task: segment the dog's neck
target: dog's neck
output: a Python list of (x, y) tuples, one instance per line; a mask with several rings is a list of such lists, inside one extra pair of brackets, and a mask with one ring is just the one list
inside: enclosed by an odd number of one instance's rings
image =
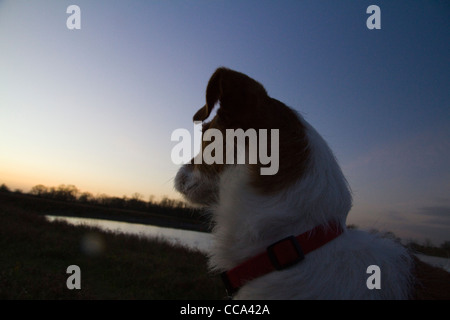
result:
[(218, 204), (212, 208), (213, 219), (215, 223), (213, 234), (215, 241), (210, 260), (210, 267), (220, 272), (231, 268), (264, 249), (270, 244), (290, 235), (297, 235), (332, 220), (336, 220), (343, 228), (348, 213), (351, 207), (351, 195), (346, 181), (331, 151), (325, 142), (312, 127), (305, 122), (307, 130), (311, 159), (308, 165), (310, 166), (304, 175), (295, 184), (276, 194), (270, 195), (261, 194), (252, 188), (249, 182), (249, 169), (244, 165), (231, 166), (224, 171), (221, 177)]

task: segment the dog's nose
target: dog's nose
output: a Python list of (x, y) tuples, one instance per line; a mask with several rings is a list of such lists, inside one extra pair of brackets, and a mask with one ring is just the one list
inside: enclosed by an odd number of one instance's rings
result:
[(181, 172), (179, 176), (179, 180), (178, 182), (181, 187), (184, 187), (186, 183), (187, 179), (186, 180), (186, 175), (182, 173)]
[(175, 188), (179, 191), (181, 191), (184, 187), (186, 183), (186, 175), (181, 171), (183, 170), (179, 170), (176, 175), (175, 180)]
[(178, 191), (182, 193), (186, 190), (186, 186), (188, 183), (189, 178), (188, 169), (187, 165), (185, 165), (181, 167), (177, 173), (175, 179), (175, 187)]

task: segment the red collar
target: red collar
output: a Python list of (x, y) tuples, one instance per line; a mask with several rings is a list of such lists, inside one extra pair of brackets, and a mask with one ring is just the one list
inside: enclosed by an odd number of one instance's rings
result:
[(304, 255), (315, 250), (339, 236), (344, 231), (337, 223), (331, 223), (327, 225), (320, 225), (306, 232), (301, 234), (296, 237), (292, 236), (283, 239), (267, 247), (265, 251), (257, 255), (229, 270), (222, 273), (222, 279), (230, 296), (234, 293), (247, 282), (251, 280), (262, 276), (276, 270), (282, 270), (296, 264), (305, 258)]

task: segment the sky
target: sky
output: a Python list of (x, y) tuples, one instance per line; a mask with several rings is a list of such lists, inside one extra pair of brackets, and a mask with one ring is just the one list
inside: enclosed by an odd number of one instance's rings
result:
[[(217, 67), (225, 66), (247, 74), (263, 84), (270, 95), (298, 111), (326, 140), (334, 152), (352, 189), (354, 204), (347, 221), (362, 228), (393, 232), (402, 239), (429, 240), (438, 245), (450, 237), (450, 1), (259, 1), (253, 0), (199, 1), (13, 0), (0, 0), (0, 183), (27, 191), (35, 185), (57, 186), (61, 184), (74, 184), (82, 191), (121, 197), (138, 191), (146, 200), (150, 196), (182, 199), (173, 189), (173, 179), (179, 167), (171, 161), (171, 150), (178, 143), (170, 140), (172, 132), (180, 127), (193, 131), (192, 116), (205, 102), (205, 91), (208, 80)], [(371, 14), (365, 12), (372, 3), (380, 7), (380, 29), (368, 29), (366, 23)], [(74, 3), (80, 7), (80, 29), (69, 30), (66, 23), (72, 14), (65, 10)]]

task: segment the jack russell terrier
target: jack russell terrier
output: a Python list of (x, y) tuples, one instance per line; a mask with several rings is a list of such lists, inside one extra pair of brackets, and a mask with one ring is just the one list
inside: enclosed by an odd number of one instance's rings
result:
[[(206, 105), (194, 115), (194, 121), (205, 121), (210, 115), (216, 103), (221, 103), (212, 121), (203, 124), (202, 151), (209, 150), (215, 161), (198, 161), (199, 156), (181, 167), (175, 178), (175, 187), (190, 202), (208, 207), (212, 217), (214, 242), (209, 258), (210, 269), (221, 273), (229, 293), (236, 299), (405, 299), (424, 296), (413, 292), (417, 282), (415, 266), (420, 263), (401, 244), (376, 234), (346, 229), (346, 219), (352, 205), (352, 198), (349, 186), (330, 148), (317, 131), (297, 113), (281, 102), (269, 96), (262, 85), (244, 74), (225, 68), (218, 68), (210, 78), (206, 91)], [(254, 157), (255, 149), (250, 138), (253, 134), (260, 139), (258, 146), (267, 148), (278, 167), (269, 174), (262, 174), (268, 163)], [(237, 146), (226, 141), (219, 141), (218, 136), (230, 138), (229, 130), (249, 132)], [(271, 140), (261, 134), (263, 129), (270, 131)]]

